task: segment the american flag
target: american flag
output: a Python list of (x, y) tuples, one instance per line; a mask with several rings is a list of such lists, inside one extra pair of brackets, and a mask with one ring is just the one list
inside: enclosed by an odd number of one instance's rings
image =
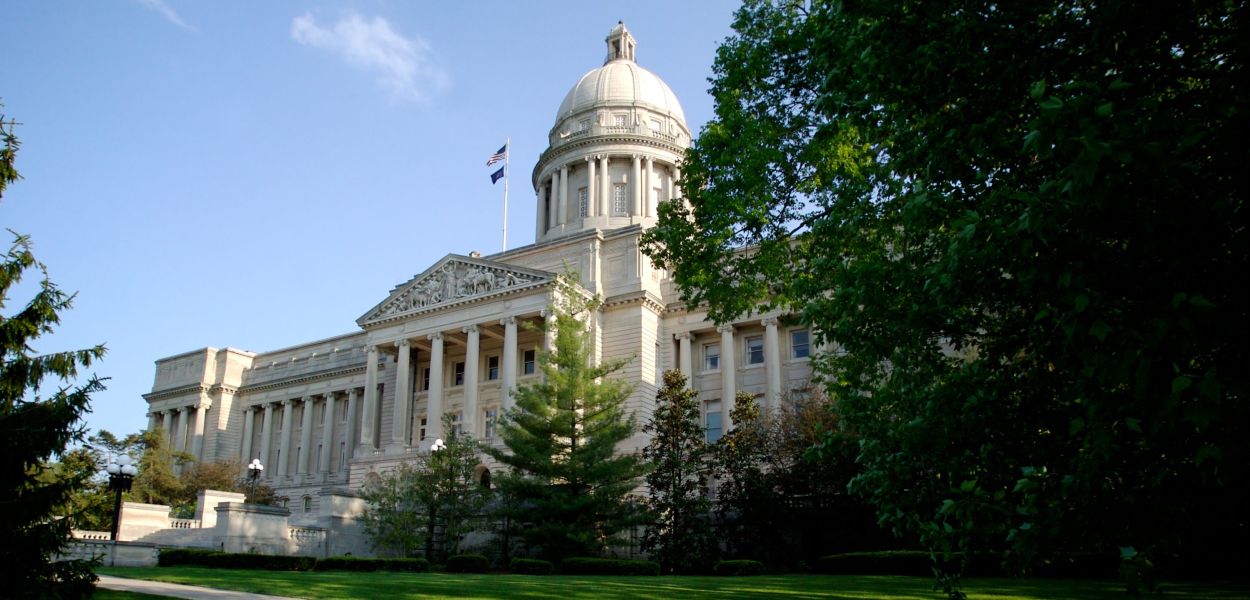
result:
[(488, 167), (500, 161), (504, 160), (507, 156), (507, 144), (502, 147), (495, 153), (490, 156), (486, 164)]

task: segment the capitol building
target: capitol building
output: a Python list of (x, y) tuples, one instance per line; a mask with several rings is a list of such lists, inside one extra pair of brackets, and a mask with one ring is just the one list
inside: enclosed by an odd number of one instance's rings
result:
[[(681, 160), (692, 139), (679, 100), (662, 79), (636, 62), (636, 40), (622, 23), (608, 34), (606, 61), (577, 78), (557, 109), (546, 150), (538, 157), (530, 178), (537, 209), (533, 243), (495, 254), (448, 254), (432, 265), (395, 265), (395, 273), (421, 272), (388, 291), (378, 290), (378, 304), (363, 309), (351, 333), (266, 352), (206, 347), (157, 360), (154, 384), (146, 398), (150, 428), (162, 427), (173, 447), (206, 462), (234, 462), (246, 473), (246, 463), (257, 458), (266, 466), (263, 480), (285, 499), (292, 515), (325, 513), (334, 497), (349, 497), (366, 482), (429, 447), (443, 433), (441, 416), (450, 415), (455, 428), (485, 443), (498, 443), (497, 420), (513, 406), (513, 391), (541, 376), (538, 361), (551, 339), (544, 331), (559, 274), (575, 270), (584, 289), (604, 300), (588, 323), (595, 359), (629, 358), (627, 366), (615, 375), (634, 385), (627, 405), (641, 424), (649, 421), (663, 370), (680, 369), (699, 393), (708, 438), (714, 440), (731, 427), (729, 413), (736, 390), (752, 393), (765, 409), (776, 409), (790, 391), (808, 385), (811, 335), (797, 321), (777, 312), (764, 312), (718, 328), (701, 310), (687, 309), (666, 272), (655, 268), (640, 251), (640, 236), (657, 222), (657, 204), (680, 196)], [(647, 445), (647, 436), (640, 431), (619, 449), (629, 453)], [(484, 457), (477, 474), (488, 485), (493, 464)]]

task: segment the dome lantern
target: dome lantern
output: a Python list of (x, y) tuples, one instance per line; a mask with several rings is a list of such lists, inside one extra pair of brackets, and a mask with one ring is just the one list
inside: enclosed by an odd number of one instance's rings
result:
[(635, 61), (636, 41), (624, 25), (622, 21), (618, 21), (618, 25), (612, 29), (605, 40), (608, 48), (608, 52), (604, 62), (605, 65), (610, 62), (616, 60), (622, 60)]

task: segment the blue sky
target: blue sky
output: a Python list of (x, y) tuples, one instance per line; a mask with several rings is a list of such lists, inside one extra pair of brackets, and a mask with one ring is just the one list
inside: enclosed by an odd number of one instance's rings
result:
[[(512, 141), (508, 239), (510, 248), (533, 242), (534, 205), (530, 174), (563, 96), (585, 71), (603, 64), (605, 34), (622, 19), (638, 39), (637, 62), (662, 77), (680, 98), (691, 130), (697, 132), (712, 115), (707, 80), (717, 45), (727, 36), (736, 2), (726, 0), (599, 2), (192, 2), (188, 0), (101, 0), (90, 2), (6, 2), (0, 22), (0, 98), (23, 143), (17, 165), (25, 179), (11, 186), (0, 203), (0, 226), (30, 235), (54, 282), (79, 296), (55, 335), (40, 339), (35, 350), (46, 352), (106, 343), (110, 353), (94, 372), (112, 379), (95, 400), (87, 426), (125, 434), (146, 427), (144, 393), (151, 389), (155, 359), (206, 346), (265, 351), (354, 331), (354, 321), (392, 289), (448, 253), (499, 251), (503, 185), (491, 186), (484, 160), (510, 136)], [(28, 300), (31, 286), (22, 285), (3, 309), (9, 315)]]

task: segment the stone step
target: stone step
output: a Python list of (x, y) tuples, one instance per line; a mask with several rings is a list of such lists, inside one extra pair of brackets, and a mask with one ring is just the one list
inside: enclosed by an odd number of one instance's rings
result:
[(212, 537), (214, 532), (213, 528), (189, 529), (176, 529), (170, 528), (156, 531), (141, 537), (135, 541), (155, 544), (159, 547), (205, 548), (214, 548)]

